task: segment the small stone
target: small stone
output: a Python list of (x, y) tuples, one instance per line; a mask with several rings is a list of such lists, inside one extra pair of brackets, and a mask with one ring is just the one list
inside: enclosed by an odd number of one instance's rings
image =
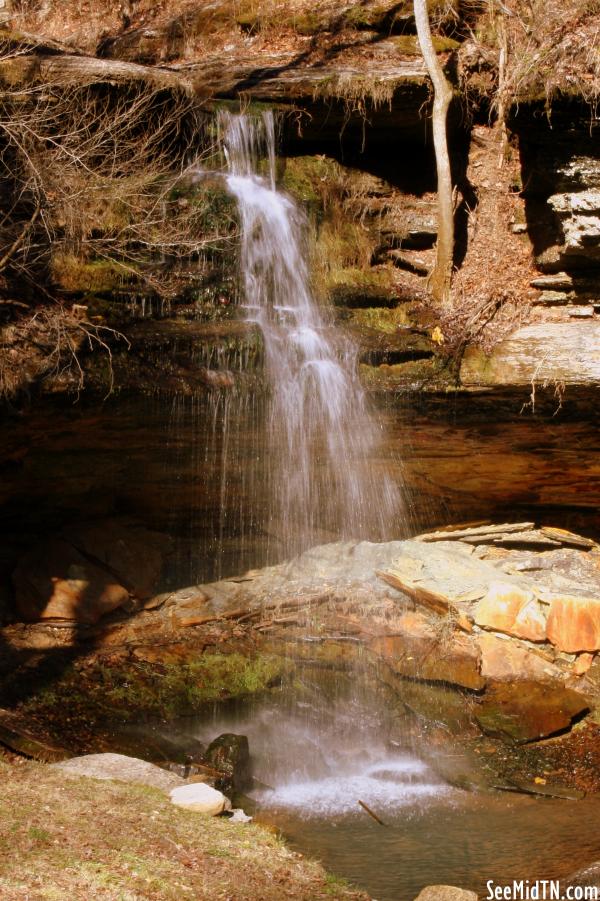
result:
[(254, 819), (250, 816), (246, 815), (244, 811), (240, 807), (232, 810), (232, 815), (230, 818), (230, 822), (239, 823), (250, 823)]
[(514, 223), (511, 227), (511, 232), (514, 234), (527, 234), (527, 227), (526, 223)]
[(204, 783), (194, 783), (177, 787), (170, 792), (170, 797), (173, 804), (177, 806), (210, 816), (216, 816), (231, 808), (231, 804), (224, 794)]
[(568, 314), (570, 318), (594, 318), (594, 308), (591, 306), (576, 306), (568, 309)]

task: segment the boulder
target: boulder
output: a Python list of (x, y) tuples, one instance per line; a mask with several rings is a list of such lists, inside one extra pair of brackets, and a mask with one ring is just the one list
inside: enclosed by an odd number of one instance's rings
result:
[(173, 804), (180, 807), (210, 816), (216, 816), (232, 808), (228, 798), (221, 792), (204, 783), (194, 783), (187, 785), (182, 785), (175, 788), (170, 792), (170, 797)]
[(454, 886), (446, 885), (431, 885), (422, 889), (415, 901), (478, 901), (478, 896), (475, 892)]
[(475, 623), (481, 627), (503, 632), (516, 637), (536, 642), (546, 640), (546, 618), (532, 591), (511, 582), (492, 582), (488, 592), (478, 604), (475, 613)]
[(572, 671), (574, 675), (579, 676), (583, 675), (588, 672), (592, 665), (594, 658), (594, 654), (590, 653), (583, 653), (578, 655), (578, 656), (572, 667)]
[(563, 684), (545, 685), (530, 681), (508, 682), (490, 685), (478, 702), (475, 712), (475, 718), (484, 732), (520, 743), (540, 739), (560, 732), (570, 727), (574, 718), (588, 709), (588, 703), (585, 697), (577, 691), (568, 688)]
[(463, 357), (460, 373), (461, 384), (466, 387), (513, 386), (523, 386), (531, 388), (531, 384), (600, 385), (600, 358), (597, 351), (600, 335), (600, 321), (582, 322), (568, 322), (543, 322), (521, 327), (495, 346), (489, 356), (480, 348), (473, 346), (469, 347)]
[(53, 769), (58, 770), (69, 777), (89, 777), (102, 780), (113, 780), (142, 785), (160, 790), (167, 793), (179, 786), (185, 787), (184, 781), (178, 776), (144, 760), (115, 753), (102, 753), (81, 756), (50, 765)]
[(240, 792), (250, 787), (252, 781), (251, 768), (248, 740), (246, 736), (232, 733), (224, 733), (216, 738), (209, 746), (206, 753), (206, 762), (223, 775), (214, 782), (217, 789), (229, 792)]
[(584, 651), (590, 652), (600, 650), (600, 598), (569, 595), (555, 596), (551, 603), (547, 626), (547, 632), (548, 638), (558, 650), (570, 653), (576, 653)]
[(60, 619), (86, 624), (94, 624), (104, 615), (124, 605), (129, 599), (129, 592), (116, 576), (93, 563), (67, 542), (60, 539), (50, 539), (43, 542), (22, 557), (13, 574), (17, 612), (24, 620), (32, 622), (48, 619)]

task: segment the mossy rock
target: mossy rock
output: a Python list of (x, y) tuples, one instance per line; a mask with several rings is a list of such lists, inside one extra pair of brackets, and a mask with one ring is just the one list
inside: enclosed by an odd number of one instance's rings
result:
[(329, 17), (316, 11), (310, 11), (302, 15), (294, 17), (292, 24), (293, 29), (299, 34), (305, 36), (311, 36), (330, 30), (331, 24)]
[(378, 269), (364, 268), (342, 268), (329, 272), (326, 281), (326, 288), (331, 301), (337, 306), (352, 308), (361, 307), (365, 308), (386, 307), (395, 306), (397, 301), (392, 269), (383, 268)]
[[(417, 36), (412, 35), (400, 35), (389, 38), (400, 54), (408, 56), (422, 56)], [(455, 39), (445, 36), (436, 35), (432, 38), (434, 49), (438, 53), (450, 52), (459, 49), (460, 43)]]
[(398, 329), (407, 327), (411, 325), (410, 318), (405, 305), (390, 307), (368, 307), (349, 310), (346, 318), (349, 324), (361, 331), (365, 330), (369, 332), (374, 330), (386, 335), (397, 334)]
[(393, 392), (397, 390), (412, 390), (418, 387), (428, 387), (432, 390), (443, 391), (454, 387), (454, 381), (450, 370), (443, 359), (437, 356), (427, 358), (407, 360), (401, 363), (374, 365), (361, 363), (359, 369), (361, 381), (370, 392)]
[(326, 193), (330, 189), (331, 183), (341, 178), (342, 170), (339, 164), (334, 160), (323, 155), (287, 157), (281, 183), (281, 187), (299, 201), (310, 204), (322, 202)]
[[(414, 30), (414, 14), (412, 0), (404, 0), (400, 3), (381, 3), (370, 6), (361, 3), (352, 7), (344, 13), (343, 20), (346, 27), (361, 30), (371, 30), (390, 33), (395, 29), (404, 30)], [(430, 15), (443, 14), (446, 8), (446, 0), (428, 0), (427, 4)]]
[(119, 293), (133, 285), (137, 280), (137, 276), (131, 265), (122, 263), (117, 260), (83, 260), (71, 254), (63, 254), (54, 256), (52, 263), (52, 276), (54, 284), (59, 288), (71, 294), (104, 294)]

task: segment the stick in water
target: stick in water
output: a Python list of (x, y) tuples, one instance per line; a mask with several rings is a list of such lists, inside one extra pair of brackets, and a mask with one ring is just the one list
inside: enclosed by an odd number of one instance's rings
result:
[(358, 800), (358, 804), (379, 824), (382, 826), (387, 826), (362, 800)]

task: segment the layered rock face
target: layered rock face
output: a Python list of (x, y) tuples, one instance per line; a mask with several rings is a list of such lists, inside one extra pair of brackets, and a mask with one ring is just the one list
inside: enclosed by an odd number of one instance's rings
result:
[[(518, 742), (527, 742), (567, 730), (590, 711), (597, 717), (599, 685), (594, 653), (600, 649), (597, 627), (600, 592), (600, 554), (596, 543), (557, 529), (536, 530), (530, 522), (423, 534), (417, 539), (377, 544), (367, 542), (335, 544), (315, 548), (287, 563), (224, 580), (158, 596), (133, 618), (115, 618), (86, 632), (86, 639), (114, 659), (121, 648), (134, 649), (138, 660), (167, 659), (170, 646), (180, 655), (192, 655), (211, 630), (225, 628), (264, 653), (343, 668), (366, 658), (411, 712), (445, 723), (451, 731), (469, 734), (475, 729)], [(5, 629), (4, 638), (22, 649), (43, 639), (39, 627)], [(233, 734), (211, 749), (215, 765), (233, 741), (239, 758), (247, 761), (247, 750)], [(78, 633), (74, 623), (71, 632), (45, 627), (45, 647), (67, 643)]]

